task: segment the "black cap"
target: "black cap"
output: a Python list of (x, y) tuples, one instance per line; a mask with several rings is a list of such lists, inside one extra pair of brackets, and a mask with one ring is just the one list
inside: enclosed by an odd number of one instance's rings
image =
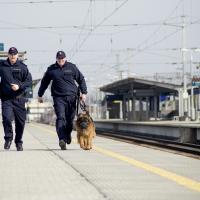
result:
[(14, 47), (11, 47), (8, 52), (9, 54), (14, 55), (18, 54), (18, 50)]
[(58, 51), (56, 55), (57, 60), (58, 59), (62, 59), (66, 57), (66, 55), (64, 51)]

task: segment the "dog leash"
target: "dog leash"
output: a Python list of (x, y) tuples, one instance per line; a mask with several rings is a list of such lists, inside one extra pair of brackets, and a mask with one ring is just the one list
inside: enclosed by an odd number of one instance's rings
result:
[(79, 104), (82, 111), (87, 111), (86, 108), (87, 107), (84, 101), (80, 101), (80, 103)]
[(77, 99), (76, 112), (77, 116), (78, 116), (79, 106), (82, 111), (87, 111), (86, 107), (87, 109), (87, 107), (84, 101), (80, 101), (80, 89), (78, 86)]
[[(85, 112), (86, 110), (87, 112), (87, 107), (84, 101), (80, 101), (80, 90), (78, 87), (77, 101), (76, 110), (77, 118), (78, 116), (79, 112), (78, 114), (79, 108), (79, 106), (81, 110)], [(89, 115), (90, 118), (92, 122), (94, 122), (91, 116)]]

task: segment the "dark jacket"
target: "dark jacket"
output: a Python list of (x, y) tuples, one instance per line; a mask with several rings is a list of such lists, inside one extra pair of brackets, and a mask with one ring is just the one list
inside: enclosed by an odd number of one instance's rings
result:
[(77, 94), (78, 89), (76, 84), (75, 81), (78, 83), (80, 90), (82, 94), (87, 94), (87, 89), (84, 77), (80, 71), (78, 69), (75, 64), (73, 64), (69, 62), (65, 62), (64, 66), (61, 67), (56, 63), (48, 67), (48, 68), (42, 79), (40, 87), (38, 93), (38, 97), (42, 97), (50, 82), (52, 79), (51, 91), (51, 95), (59, 97), (60, 96), (65, 96), (72, 95), (76, 96)]
[[(1, 82), (0, 86), (1, 94), (1, 98), (2, 100), (6, 99), (10, 99), (18, 97), (23, 95), (24, 94), (26, 89), (32, 86), (32, 79), (31, 75), (28, 70), (27, 66), (25, 64), (18, 60), (17, 61), (14, 65), (11, 65), (11, 64), (8, 59), (3, 61), (1, 59), (0, 64), (0, 74)], [(11, 84), (15, 84), (19, 85), (19, 89), (17, 91), (13, 91), (11, 87)]]

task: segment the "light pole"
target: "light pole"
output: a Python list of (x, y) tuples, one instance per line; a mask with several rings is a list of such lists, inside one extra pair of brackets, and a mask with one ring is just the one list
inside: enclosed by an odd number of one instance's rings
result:
[(186, 31), (185, 29), (186, 25), (185, 20), (185, 16), (182, 16), (182, 50), (181, 48), (182, 53), (182, 57), (183, 71), (183, 92), (182, 96), (183, 98), (182, 104), (183, 102), (183, 116), (187, 117), (188, 115), (188, 109), (187, 105), (188, 99), (187, 84), (186, 69), (186, 54), (185, 54), (187, 50), (186, 47)]
[[(190, 52), (190, 71), (191, 87), (191, 104), (190, 108), (188, 106), (188, 112), (189, 110), (190, 109), (191, 116), (190, 116), (192, 120), (195, 120), (195, 115), (194, 100), (194, 89), (192, 81), (193, 75), (193, 52), (200, 52), (200, 49), (199, 48), (195, 48), (189, 49), (185, 48), (180, 50), (183, 52)], [(185, 82), (184, 87), (184, 91), (188, 92), (187, 91), (187, 87), (185, 91), (186, 79), (184, 79)], [(184, 95), (183, 93), (183, 97), (184, 99)], [(187, 72), (185, 71), (184, 71), (185, 73)]]
[(194, 93), (192, 80), (193, 76), (193, 57), (191, 49), (190, 52), (190, 70), (191, 84), (191, 119), (194, 120), (195, 120), (195, 116), (194, 101)]

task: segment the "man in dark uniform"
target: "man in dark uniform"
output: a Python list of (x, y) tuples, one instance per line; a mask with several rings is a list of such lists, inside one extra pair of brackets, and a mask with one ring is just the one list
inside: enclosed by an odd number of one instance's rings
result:
[(73, 126), (73, 121), (75, 116), (76, 108), (76, 102), (78, 90), (76, 83), (78, 84), (81, 92), (81, 100), (84, 101), (86, 100), (87, 89), (84, 77), (78, 69), (75, 64), (66, 61), (66, 56), (64, 51), (58, 51), (56, 55), (56, 63), (49, 66), (47, 70), (42, 79), (40, 87), (38, 93), (38, 101), (42, 103), (43, 99), (42, 97), (44, 93), (51, 81), (52, 81), (51, 90), (51, 94), (53, 98), (54, 103), (54, 107), (57, 119), (56, 120), (56, 130), (58, 135), (59, 141), (59, 145), (62, 150), (66, 150), (66, 143), (69, 144), (71, 143), (71, 134)]
[(4, 149), (10, 149), (11, 144), (13, 139), (13, 133), (12, 124), (13, 118), (15, 121), (15, 142), (17, 151), (23, 151), (22, 140), (26, 117), (25, 101), (24, 94), (26, 89), (32, 85), (32, 79), (31, 75), (28, 70), (27, 66), (25, 64), (18, 60), (18, 51), (15, 47), (11, 47), (8, 52), (8, 56), (7, 60), (0, 62), (1, 91), (2, 111), (2, 117), (5, 136), (4, 137), (5, 140)]

